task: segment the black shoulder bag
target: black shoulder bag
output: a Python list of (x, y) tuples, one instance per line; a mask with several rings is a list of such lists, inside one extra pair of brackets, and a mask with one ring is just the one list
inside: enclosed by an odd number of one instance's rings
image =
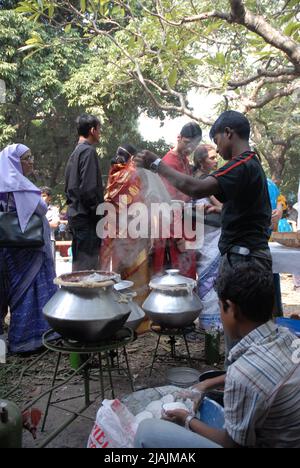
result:
[(32, 215), (24, 232), (21, 231), (18, 216), (16, 211), (8, 212), (8, 203), (7, 201), (7, 211), (3, 212), (0, 212), (0, 248), (36, 248), (44, 246), (44, 231), (42, 218), (36, 214)]

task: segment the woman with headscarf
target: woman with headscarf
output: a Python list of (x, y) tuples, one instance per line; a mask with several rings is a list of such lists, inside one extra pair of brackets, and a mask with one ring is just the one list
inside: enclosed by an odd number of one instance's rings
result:
[[(21, 231), (24, 232), (30, 219), (34, 213), (42, 218), (44, 230), (44, 246), (39, 248), (0, 248), (0, 314), (8, 305), (10, 310), (10, 324), (8, 342), (10, 352), (17, 353), (31, 352), (41, 347), (43, 334), (51, 328), (43, 316), (42, 309), (56, 291), (53, 281), (55, 274), (53, 258), (51, 252), (50, 228), (46, 218), (47, 206), (41, 198), (40, 190), (26, 178), (33, 172), (33, 158), (29, 148), (21, 144), (13, 144), (5, 148), (0, 154), (0, 211), (13, 211), (17, 213)], [(3, 317), (0, 316), (0, 336), (2, 332)]]

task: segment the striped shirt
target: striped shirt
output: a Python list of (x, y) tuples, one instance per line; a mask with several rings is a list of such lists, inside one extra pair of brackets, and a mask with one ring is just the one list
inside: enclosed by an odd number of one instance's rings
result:
[(231, 351), (229, 359), (232, 363), (227, 371), (224, 396), (225, 424), (226, 429), (231, 438), (238, 444), (245, 447), (284, 448), (300, 448), (300, 366), (298, 360), (294, 358), (299, 354), (295, 353), (295, 347), (300, 348), (300, 343), (296, 336), (286, 329), (277, 326), (270, 320), (269, 322), (255, 329), (240, 341)]

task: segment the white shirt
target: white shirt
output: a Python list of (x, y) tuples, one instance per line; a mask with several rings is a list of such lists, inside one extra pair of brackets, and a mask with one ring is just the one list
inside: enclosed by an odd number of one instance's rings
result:
[[(46, 214), (46, 217), (49, 223), (58, 223), (60, 219), (59, 215), (59, 211), (58, 208), (52, 205), (48, 205), (48, 210)], [(51, 240), (53, 241), (55, 240), (55, 236), (54, 233), (56, 228), (51, 228)]]

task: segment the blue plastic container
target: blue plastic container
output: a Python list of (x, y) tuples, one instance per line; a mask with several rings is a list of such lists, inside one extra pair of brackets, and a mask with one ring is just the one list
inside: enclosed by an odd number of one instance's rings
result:
[(276, 324), (280, 326), (285, 327), (287, 328), (297, 336), (300, 337), (300, 320), (292, 319), (283, 317), (279, 317), (277, 318), (276, 319)]
[(208, 398), (204, 398), (203, 402), (200, 408), (200, 420), (204, 423), (216, 429), (223, 429), (225, 421), (224, 416), (224, 410), (222, 406), (213, 400)]

